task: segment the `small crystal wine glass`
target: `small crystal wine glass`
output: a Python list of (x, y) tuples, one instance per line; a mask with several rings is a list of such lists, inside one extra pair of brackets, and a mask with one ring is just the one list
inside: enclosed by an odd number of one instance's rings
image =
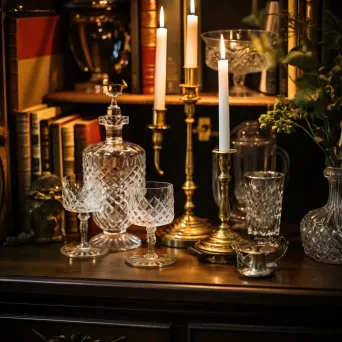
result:
[(156, 237), (155, 235), (156, 227), (168, 224), (172, 222), (174, 218), (174, 200), (173, 185), (165, 182), (159, 182), (149, 181), (142, 185), (134, 184), (128, 187), (128, 216), (130, 221), (134, 224), (146, 227), (147, 235), (148, 253), (141, 255), (134, 255), (126, 258), (126, 263), (131, 266), (141, 268), (156, 268), (169, 266), (175, 263), (176, 259), (173, 256), (165, 254), (161, 255), (156, 254), (154, 250), (154, 246), (156, 242)]
[(78, 213), (78, 217), (80, 220), (80, 225), (81, 243), (78, 245), (70, 244), (64, 245), (61, 249), (62, 254), (71, 258), (94, 258), (103, 256), (108, 253), (108, 249), (101, 247), (93, 247), (87, 241), (89, 213), (101, 211), (103, 207), (104, 197), (104, 191), (100, 184), (92, 177), (83, 178), (83, 175), (79, 174), (74, 174), (63, 178), (62, 183), (63, 205), (66, 210)]

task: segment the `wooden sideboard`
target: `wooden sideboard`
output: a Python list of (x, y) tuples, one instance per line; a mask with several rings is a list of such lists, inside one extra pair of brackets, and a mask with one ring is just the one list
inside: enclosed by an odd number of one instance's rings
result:
[(35, 329), (47, 337), (58, 335), (70, 335), (73, 330), (88, 334), (95, 339), (107, 342), (123, 336), (130, 342), (144, 341), (149, 342), (178, 342), (281, 341), (336, 341), (342, 338), (342, 266), (317, 263), (304, 255), (297, 236), (290, 238), (290, 248), (277, 272), (272, 278), (254, 280), (240, 277), (233, 265), (216, 265), (203, 262), (196, 256), (185, 250), (158, 248), (159, 253), (168, 252), (178, 257), (175, 266), (163, 269), (137, 269), (126, 266), (124, 261), (126, 256), (144, 251), (144, 247), (134, 251), (111, 254), (101, 259), (85, 261), (70, 260), (59, 253), (59, 244), (12, 247), (3, 247), (0, 254), (0, 341), (31, 342), (40, 340), (31, 330)]

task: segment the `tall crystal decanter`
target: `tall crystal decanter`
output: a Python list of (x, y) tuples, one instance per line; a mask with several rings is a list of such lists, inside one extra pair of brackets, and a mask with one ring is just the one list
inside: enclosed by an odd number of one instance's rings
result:
[(94, 246), (104, 246), (113, 252), (129, 250), (139, 247), (142, 241), (136, 236), (125, 231), (130, 225), (127, 215), (127, 202), (126, 191), (128, 186), (133, 183), (141, 185), (145, 183), (145, 178), (146, 158), (144, 149), (134, 143), (123, 141), (122, 136), (122, 130), (123, 126), (129, 123), (129, 117), (121, 115), (120, 107), (117, 104), (117, 97), (121, 95), (123, 90), (126, 86), (125, 82), (124, 84), (111, 84), (107, 85), (107, 94), (111, 99), (111, 103), (107, 110), (107, 115), (99, 117), (99, 123), (105, 126), (106, 130), (106, 138), (103, 142), (91, 145), (84, 150), (83, 155), (83, 171), (86, 176), (95, 176), (102, 184), (106, 192), (106, 199), (103, 211), (92, 214), (95, 222), (104, 232), (93, 237), (89, 242)]

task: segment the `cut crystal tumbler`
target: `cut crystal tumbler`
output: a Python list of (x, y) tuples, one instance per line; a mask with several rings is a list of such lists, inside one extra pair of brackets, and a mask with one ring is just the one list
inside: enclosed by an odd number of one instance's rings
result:
[(116, 97), (122, 94), (123, 85), (116, 84), (114, 85), (108, 85), (108, 95), (112, 98), (112, 102), (107, 111), (107, 115), (99, 117), (99, 123), (105, 126), (106, 130), (106, 141), (97, 144), (91, 145), (84, 150), (83, 155), (83, 171), (86, 176), (93, 176), (100, 181), (105, 190), (106, 197), (103, 211), (94, 214), (93, 217), (95, 222), (104, 232), (93, 237), (90, 242), (94, 246), (103, 246), (114, 252), (129, 250), (139, 247), (142, 241), (136, 236), (126, 232), (130, 224), (127, 215), (127, 206), (125, 192), (128, 186), (134, 183), (141, 186), (145, 181), (146, 158), (144, 149), (134, 143), (123, 141), (122, 136), (122, 131), (123, 125), (128, 124), (128, 116), (121, 116), (121, 112), (116, 102)]
[(248, 234), (253, 236), (257, 240), (262, 240), (266, 241), (271, 239), (271, 238), (279, 235), (281, 218), (284, 181), (284, 174), (271, 171), (254, 171), (245, 173), (246, 213), (246, 223), (248, 230)]

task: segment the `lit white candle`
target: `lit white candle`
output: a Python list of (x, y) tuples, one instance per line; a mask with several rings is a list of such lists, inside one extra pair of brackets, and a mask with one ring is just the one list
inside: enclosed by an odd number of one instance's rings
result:
[(191, 14), (187, 16), (187, 20), (185, 50), (184, 48), (185, 54), (185, 65), (183, 65), (187, 68), (197, 68), (198, 64), (198, 56), (197, 58), (198, 52), (198, 16), (195, 15), (195, 5), (194, 0), (190, 0), (190, 12)]
[(160, 14), (160, 27), (156, 31), (157, 35), (156, 40), (156, 54), (155, 69), (154, 92), (154, 109), (162, 110), (165, 109), (166, 80), (166, 72), (167, 50), (167, 30), (164, 26), (164, 11), (161, 5)]
[(225, 46), (223, 36), (221, 33), (220, 49), (221, 55), (221, 60), (218, 61), (218, 72), (219, 94), (219, 150), (222, 152), (228, 152), (230, 149), (230, 125), (229, 102), (229, 84), (228, 65), (228, 61), (225, 57)]

